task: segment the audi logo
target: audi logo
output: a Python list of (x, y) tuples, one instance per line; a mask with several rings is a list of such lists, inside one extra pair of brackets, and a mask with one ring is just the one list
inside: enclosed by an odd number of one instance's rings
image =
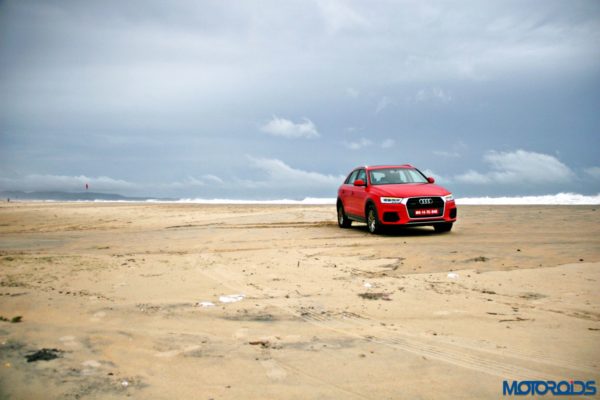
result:
[(433, 204), (433, 199), (429, 198), (421, 198), (423, 199), (419, 199), (419, 204), (423, 205), (432, 204)]

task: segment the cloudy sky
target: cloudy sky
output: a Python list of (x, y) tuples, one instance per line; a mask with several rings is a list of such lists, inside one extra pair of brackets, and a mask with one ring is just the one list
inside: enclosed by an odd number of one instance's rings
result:
[(257, 199), (334, 197), (337, 186), (352, 167), (362, 164), (411, 163), (434, 176), (458, 196), (549, 194), (568, 191), (586, 194), (600, 193), (600, 1), (352, 1), (303, 0), (227, 1), (51, 1), (0, 1), (0, 189), (81, 191), (87, 182), (92, 190), (130, 195)]

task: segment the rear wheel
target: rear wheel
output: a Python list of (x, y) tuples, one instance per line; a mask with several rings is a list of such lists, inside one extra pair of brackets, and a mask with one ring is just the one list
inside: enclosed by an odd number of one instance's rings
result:
[(379, 232), (381, 228), (380, 224), (375, 207), (372, 205), (370, 205), (367, 210), (367, 226), (370, 233), (374, 234)]
[(353, 222), (349, 219), (348, 219), (346, 215), (342, 204), (341, 203), (337, 205), (338, 226), (342, 228), (349, 228)]
[(440, 233), (448, 232), (452, 229), (453, 223), (440, 223), (434, 225), (435, 232)]

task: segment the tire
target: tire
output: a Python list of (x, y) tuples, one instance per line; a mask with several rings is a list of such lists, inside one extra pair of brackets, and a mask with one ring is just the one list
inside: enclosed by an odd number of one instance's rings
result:
[(435, 232), (439, 233), (443, 233), (451, 231), (453, 224), (454, 223), (440, 223), (434, 225)]
[(367, 208), (366, 216), (367, 222), (367, 227), (370, 233), (374, 234), (379, 233), (381, 229), (381, 225), (378, 219), (377, 211), (373, 205), (369, 205)]
[(348, 219), (346, 214), (345, 213), (342, 203), (340, 202), (337, 207), (337, 216), (338, 224), (340, 228), (347, 228), (351, 227), (352, 221)]

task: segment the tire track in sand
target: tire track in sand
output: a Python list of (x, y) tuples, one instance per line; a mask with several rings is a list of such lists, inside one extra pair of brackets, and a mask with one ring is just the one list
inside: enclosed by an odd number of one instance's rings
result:
[[(518, 380), (564, 380), (564, 376), (551, 374), (540, 369), (517, 365), (517, 360), (540, 364), (547, 364), (564, 369), (597, 373), (597, 371), (560, 360), (553, 360), (546, 357), (538, 357), (480, 348), (476, 348), (472, 345), (463, 345), (456, 343), (449, 343), (442, 340), (431, 340), (397, 332), (392, 332), (387, 329), (375, 328), (371, 325), (376, 321), (370, 319), (342, 318), (332, 318), (330, 314), (324, 314), (304, 309), (300, 311), (288, 306), (271, 304), (275, 307), (286, 313), (322, 328), (365, 341), (398, 349), (417, 355), (430, 358), (460, 367), (469, 369), (505, 379)], [(273, 289), (267, 288), (262, 289), (241, 283), (236, 277), (221, 270), (211, 269), (202, 269), (203, 274), (234, 291), (244, 291), (248, 294), (252, 293), (257, 297), (274, 294)], [(359, 332), (366, 329), (367, 334)]]

